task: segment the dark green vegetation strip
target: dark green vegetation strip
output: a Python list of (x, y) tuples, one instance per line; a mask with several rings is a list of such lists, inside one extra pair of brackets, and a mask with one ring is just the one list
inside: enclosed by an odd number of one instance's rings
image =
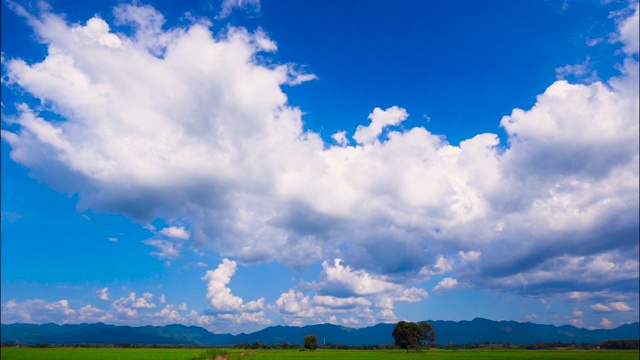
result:
[(205, 351), (202, 349), (159, 349), (155, 348), (145, 349), (100, 348), (13, 348), (3, 347), (1, 350), (1, 359), (18, 360), (37, 360), (41, 359), (52, 360), (136, 360), (140, 359), (157, 360), (172, 360), (181, 359), (185, 360), (194, 358)]
[(455, 359), (528, 359), (555, 360), (578, 359), (618, 359), (623, 360), (630, 359), (637, 360), (640, 355), (639, 351), (633, 350), (430, 350), (408, 353), (403, 350), (321, 350), (302, 352), (298, 350), (258, 350), (254, 351), (233, 349), (225, 350), (215, 349), (211, 350), (197, 349), (132, 349), (98, 348), (13, 348), (5, 347), (1, 349), (1, 360), (25, 359), (34, 360), (42, 359), (53, 360), (84, 360), (88, 359), (105, 360), (135, 360), (139, 359), (160, 360), (176, 360), (215, 359), (215, 355), (223, 355), (229, 360), (276, 359), (335, 359), (358, 360), (407, 359), (436, 359), (440, 360)]

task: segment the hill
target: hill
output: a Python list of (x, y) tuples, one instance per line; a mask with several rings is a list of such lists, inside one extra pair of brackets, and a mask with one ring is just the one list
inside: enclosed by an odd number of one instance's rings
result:
[[(373, 345), (393, 343), (392, 332), (395, 324), (382, 324), (358, 329), (329, 324), (312, 325), (303, 327), (281, 326), (268, 327), (262, 330), (248, 334), (214, 334), (200, 327), (179, 325), (133, 327), (102, 324), (104, 323), (67, 325), (45, 324), (39, 325), (15, 323), (17, 324), (2, 324), (1, 333), (2, 342), (45, 343), (55, 344), (104, 343), (157, 344), (162, 345), (174, 344), (195, 345), (232, 345), (247, 342), (300, 344), (305, 336), (312, 333), (316, 334), (321, 344)], [(469, 321), (429, 321), (437, 334), (437, 344), (460, 344), (484, 342), (522, 344), (538, 342), (573, 342), (582, 343), (621, 339), (639, 339), (639, 323), (623, 325), (611, 330), (604, 329), (588, 330), (567, 325), (563, 326), (544, 325), (511, 321), (495, 321), (479, 318)]]

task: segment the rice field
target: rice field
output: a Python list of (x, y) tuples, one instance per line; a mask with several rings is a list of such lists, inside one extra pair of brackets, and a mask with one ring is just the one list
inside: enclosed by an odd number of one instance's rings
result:
[(255, 350), (227, 349), (165, 349), (149, 348), (143, 349), (97, 348), (16, 348), (2, 347), (0, 357), (4, 360), (36, 360), (40, 359), (55, 360), (84, 360), (88, 359), (105, 360), (135, 360), (139, 359), (160, 360), (169, 360), (240, 359), (244, 360), (259, 359), (284, 359), (288, 360), (303, 359), (335, 359), (358, 360), (407, 359), (436, 359), (440, 360), (457, 359), (596, 359), (632, 359), (637, 360), (640, 355), (639, 351), (617, 350), (520, 350), (516, 349), (506, 350), (426, 350), (418, 353), (399, 350), (322, 350), (302, 352), (298, 350)]

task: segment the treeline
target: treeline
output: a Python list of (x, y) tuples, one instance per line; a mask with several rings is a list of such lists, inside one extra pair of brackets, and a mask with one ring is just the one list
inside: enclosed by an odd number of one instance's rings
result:
[[(640, 350), (640, 340), (636, 339), (627, 340), (610, 340), (594, 343), (539, 342), (528, 344), (512, 345), (508, 343), (500, 344), (495, 344), (487, 342), (481, 343), (453, 344), (434, 344), (430, 347), (447, 350), (470, 349), (511, 349), (548, 350), (561, 348), (570, 349), (592, 350), (597, 349), (626, 350)], [(282, 342), (272, 344), (255, 342), (250, 344), (245, 342), (241, 344), (222, 346), (193, 345), (189, 344), (167, 345), (151, 344), (109, 343), (73, 344), (52, 344), (44, 343), (30, 344), (11, 341), (0, 343), (1, 347), (32, 347), (36, 348), (57, 347), (82, 348), (197, 348), (208, 349), (215, 348), (262, 349), (276, 350), (281, 349), (300, 349), (302, 345)], [(322, 349), (345, 350), (387, 350), (400, 349), (394, 344), (366, 345), (323, 344), (318, 348)]]
[(640, 340), (636, 339), (630, 339), (628, 340), (607, 340), (602, 343), (602, 348), (609, 349), (617, 349), (632, 350), (636, 350), (640, 349)]
[[(244, 342), (243, 343), (234, 345), (226, 346), (227, 348), (250, 349), (266, 349), (270, 350), (285, 349), (298, 349), (303, 346), (300, 344), (291, 344), (283, 342), (272, 344), (255, 342), (251, 344)], [(380, 350), (399, 349), (395, 344), (371, 345), (357, 345), (335, 344), (321, 344), (318, 349), (348, 350)]]
[(574, 342), (570, 343), (558, 342), (540, 342), (529, 344), (519, 346), (524, 349), (537, 350), (545, 349), (564, 348), (587, 349), (608, 349), (631, 350), (636, 350), (640, 349), (639, 344), (640, 340), (636, 339), (629, 339), (625, 340), (609, 340), (599, 343), (578, 343)]
[(566, 348), (588, 350), (593, 349), (597, 349), (601, 347), (601, 343), (578, 343), (574, 342), (570, 343), (562, 342), (535, 342), (535, 343), (520, 345), (520, 348), (524, 349), (533, 350), (548, 350), (560, 348)]

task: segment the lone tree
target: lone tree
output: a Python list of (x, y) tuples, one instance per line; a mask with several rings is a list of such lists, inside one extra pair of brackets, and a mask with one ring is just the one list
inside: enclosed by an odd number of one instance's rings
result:
[(304, 338), (304, 348), (308, 349), (312, 351), (319, 348), (318, 337), (314, 334), (310, 334)]
[(408, 351), (413, 350), (418, 351), (421, 346), (434, 343), (435, 341), (435, 332), (432, 328), (431, 325), (425, 322), (421, 322), (417, 324), (412, 322), (400, 321), (395, 327), (392, 334), (395, 340), (396, 345), (402, 349), (406, 349)]
[(421, 345), (429, 347), (433, 344), (435, 343), (436, 338), (436, 334), (431, 325), (425, 321), (422, 321), (417, 324), (421, 329), (423, 333), (421, 341)]

